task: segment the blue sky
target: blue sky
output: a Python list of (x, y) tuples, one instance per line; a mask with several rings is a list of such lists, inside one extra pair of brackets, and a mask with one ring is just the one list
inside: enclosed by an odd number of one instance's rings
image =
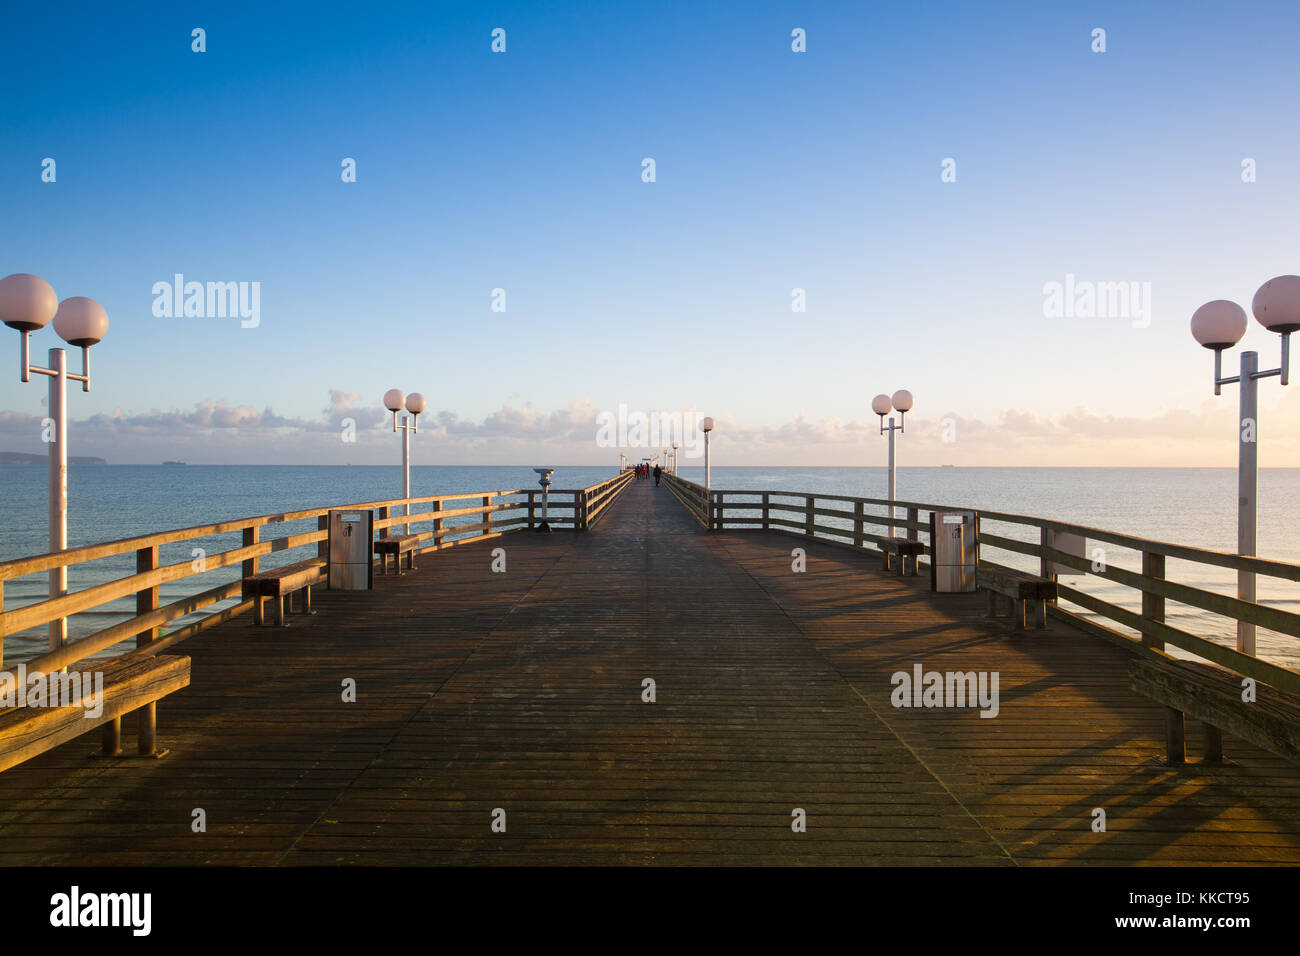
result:
[[(1266, 278), (1297, 271), (1296, 4), (1176, 3), (1104, 4), (326, 4), (50, 5), (12, 9), (0, 47), (0, 273), (36, 272), (62, 296), (89, 295), (106, 305), (113, 327), (95, 353), (93, 392), (73, 395), (74, 451), (119, 461), (386, 461), (393, 439), (367, 429), (387, 387), (422, 390), (446, 426), (415, 445), (417, 462), (604, 461), (583, 423), (599, 409), (695, 409), (716, 416), (732, 462), (880, 464), (884, 441), (868, 433), (870, 396), (907, 386), (918, 398), (909, 433), (918, 460), (986, 464), (1231, 464), (1234, 391), (1212, 400), (1209, 358), (1186, 332), (1191, 311), (1210, 298), (1248, 300)], [(178, 273), (190, 280), (261, 282), (261, 321), (154, 317), (152, 286)], [(1151, 283), (1151, 319), (1044, 317), (1043, 286), (1069, 274), (1082, 280)], [(0, 377), (0, 448), (38, 452), (42, 389), (10, 373)], [(1262, 390), (1263, 464), (1300, 465), (1300, 402), (1270, 381)], [(341, 447), (334, 424), (349, 408), (363, 427), (361, 449)], [(1245, 343), (1275, 365), (1278, 341), (1253, 324)], [(938, 441), (941, 419), (959, 422), (955, 444)], [(342, 158), (357, 160), (357, 182), (340, 182)], [(807, 53), (791, 52), (792, 28), (807, 30)], [(206, 29), (207, 53), (191, 52), (192, 28)], [(957, 182), (940, 182), (940, 162), (956, 159)], [(806, 289), (807, 312), (791, 312), (792, 288)], [(507, 52), (490, 51), (493, 28), (507, 30)], [(57, 160), (57, 182), (40, 181), (44, 157)], [(507, 312), (491, 312), (492, 289), (506, 289)], [(1090, 51), (1093, 28), (1106, 29), (1106, 53)], [(657, 182), (641, 182), (642, 158), (655, 159)], [(58, 341), (48, 330), (32, 339), (37, 355)], [(1245, 157), (1257, 161), (1257, 182), (1240, 181)]]

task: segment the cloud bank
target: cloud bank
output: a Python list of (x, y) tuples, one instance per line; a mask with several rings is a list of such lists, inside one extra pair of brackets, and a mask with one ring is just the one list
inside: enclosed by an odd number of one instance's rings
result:
[[(1208, 401), (1196, 410), (1166, 409), (1145, 417), (1100, 415), (1081, 405), (1055, 418), (1008, 408), (994, 422), (952, 413), (924, 416), (909, 414), (906, 433), (899, 438), (900, 462), (910, 465), (1029, 466), (1229, 466), (1235, 463), (1236, 401)], [(318, 418), (285, 417), (268, 408), (203, 401), (186, 410), (122, 411), (95, 415), (72, 422), (72, 454), (101, 456), (112, 463), (154, 463), (168, 458), (211, 464), (391, 464), (397, 454), (389, 420), (377, 397), (364, 397), (355, 391), (332, 387)], [(620, 449), (597, 446), (597, 420), (603, 408), (578, 397), (562, 408), (546, 410), (508, 403), (480, 419), (465, 418), (450, 410), (432, 410), (421, 419), (420, 436), (411, 442), (413, 460), (421, 464), (521, 464), (539, 460), (578, 464), (617, 463)], [(751, 465), (878, 465), (884, 462), (887, 446), (876, 419), (812, 418), (803, 413), (776, 424), (751, 422), (723, 413), (712, 436), (716, 462)], [(1275, 407), (1261, 412), (1263, 465), (1300, 467), (1299, 401), (1287, 392)], [(0, 410), (0, 449), (42, 454), (42, 416)], [(624, 449), (635, 458), (659, 449)]]

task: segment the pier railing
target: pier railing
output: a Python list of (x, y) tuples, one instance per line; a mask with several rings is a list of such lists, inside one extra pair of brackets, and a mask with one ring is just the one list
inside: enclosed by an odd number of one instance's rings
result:
[[(427, 553), (537, 526), (542, 512), (540, 490), (516, 489), (350, 503), (218, 522), (0, 562), (0, 667), (4, 667), (3, 638), (89, 612), (121, 614), (125, 619), (59, 646), (26, 663), (29, 668), (48, 672), (68, 666), (135, 637), (138, 653), (152, 654), (252, 608), (252, 599), (242, 599), (242, 577), (295, 563), (324, 567), (328, 553), (328, 513), (336, 509), (376, 511), (375, 528), (381, 537), (408, 527), (419, 540), (419, 553)], [(5, 583), (21, 577), (117, 559), (118, 563), (135, 556), (135, 573), (12, 609), (5, 610)], [(589, 529), (633, 477), (629, 472), (586, 488), (549, 491), (550, 526), (578, 530)], [(215, 583), (164, 605), (160, 603), (161, 586), (190, 579)], [(230, 599), (239, 601), (162, 636), (163, 626)], [(112, 607), (134, 597), (134, 611)]]
[[(669, 474), (668, 487), (704, 527), (717, 530), (773, 530), (822, 540), (868, 551), (886, 539), (891, 524), (898, 534), (928, 543), (930, 511), (976, 511), (979, 567), (1008, 570), (1007, 555), (1037, 559), (1033, 572), (1053, 579), (1060, 573), (1101, 580), (1133, 589), (1142, 610), (1135, 611), (1058, 581), (1059, 598), (1135, 633), (1135, 637), (1057, 605), (1049, 612), (1098, 635), (1144, 650), (1161, 652), (1173, 646), (1290, 693), (1300, 695), (1300, 673), (1244, 653), (1167, 623), (1167, 602), (1173, 602), (1295, 638), (1300, 637), (1300, 613), (1170, 580), (1170, 561), (1227, 569), (1290, 582), (1300, 582), (1300, 565), (1165, 542), (1050, 519), (931, 503), (894, 501), (895, 516), (891, 518), (889, 499), (798, 492), (710, 489)], [(1057, 534), (1084, 538), (1086, 558), (1057, 548)], [(1128, 560), (1137, 566), (1127, 568), (1116, 562)]]

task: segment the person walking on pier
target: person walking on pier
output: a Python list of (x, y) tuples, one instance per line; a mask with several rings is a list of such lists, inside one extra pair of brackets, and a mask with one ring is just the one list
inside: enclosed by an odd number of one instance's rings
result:
[(660, 464), (656, 463), (653, 469), (653, 475), (656, 487), (660, 486), (661, 470)]

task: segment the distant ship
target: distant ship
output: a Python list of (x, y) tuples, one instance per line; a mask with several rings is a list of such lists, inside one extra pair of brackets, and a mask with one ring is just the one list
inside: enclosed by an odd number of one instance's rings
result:
[(165, 466), (182, 466), (186, 465), (186, 462), (182, 461), (164, 461), (162, 464)]

